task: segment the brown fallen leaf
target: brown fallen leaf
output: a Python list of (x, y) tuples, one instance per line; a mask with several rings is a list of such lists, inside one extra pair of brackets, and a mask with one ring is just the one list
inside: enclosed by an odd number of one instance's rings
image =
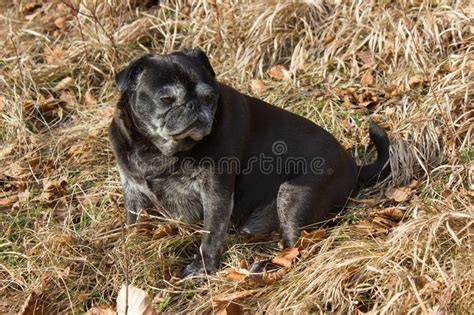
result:
[(344, 98), (343, 105), (346, 109), (353, 109), (354, 107), (353, 103), (352, 103), (350, 98), (349, 95), (344, 95), (343, 100)]
[(47, 180), (44, 185), (43, 191), (48, 192), (64, 192), (66, 188), (67, 184), (67, 178), (64, 176), (56, 180)]
[(357, 104), (359, 107), (364, 108), (369, 108), (377, 104), (376, 102), (370, 101), (365, 101), (367, 102), (362, 102)]
[(277, 256), (272, 259), (272, 263), (281, 266), (285, 268), (291, 268), (292, 265), (294, 260), (296, 259), (299, 254), (299, 252), (298, 248), (294, 247), (290, 247), (281, 251)]
[(251, 296), (257, 292), (259, 291), (257, 289), (253, 289), (251, 290), (246, 290), (229, 293), (222, 293), (213, 297), (213, 303), (225, 303), (232, 302), (232, 301), (244, 298)]
[[(26, 99), (22, 101), (23, 112), (27, 114), (31, 113), (34, 109), (35, 108), (35, 104), (33, 100)], [(44, 98), (41, 94), (40, 96), (40, 100), (44, 100)]]
[(287, 270), (285, 269), (279, 269), (274, 271), (268, 272), (264, 272), (261, 274), (251, 274), (248, 279), (249, 283), (256, 285), (260, 285), (262, 286), (271, 284), (278, 281), (282, 279), (287, 272)]
[(63, 195), (66, 191), (67, 185), (67, 179), (66, 177), (62, 177), (57, 180), (52, 180), (46, 179), (45, 182), (43, 186), (43, 190), (41, 194), (38, 198), (39, 198), (39, 200), (47, 201), (51, 201), (56, 197)]
[(323, 40), (323, 44), (326, 45), (327, 45), (334, 41), (336, 37), (335, 35), (327, 35)]
[[(134, 235), (136, 234), (143, 235), (147, 235), (153, 237), (155, 231), (158, 235), (157, 227), (153, 224), (153, 219), (149, 216), (145, 214), (147, 214), (146, 209), (140, 209), (139, 212), (141, 213), (139, 221), (132, 227), (130, 235)], [(155, 236), (160, 238), (160, 235)]]
[(286, 78), (290, 78), (290, 76), (289, 72), (286, 67), (285, 67), (281, 65), (277, 65), (272, 67), (271, 67), (269, 71), (269, 74), (271, 78), (280, 80)]
[(239, 267), (242, 269), (247, 269), (248, 271), (249, 267), (249, 266), (246, 260), (245, 259), (241, 259), (239, 262)]
[(33, 292), (29, 294), (17, 315), (45, 314), (46, 314), (45, 310), (46, 308), (43, 294), (39, 294), (35, 292)]
[(374, 78), (371, 70), (368, 70), (364, 72), (361, 79), (361, 84), (364, 86), (369, 86), (373, 84), (374, 82)]
[(76, 163), (80, 165), (84, 165), (90, 162), (93, 157), (92, 151), (96, 148), (93, 141), (82, 141), (72, 145), (67, 151), (66, 153), (66, 157), (72, 162)]
[(65, 103), (65, 106), (69, 106), (69, 107), (76, 103), (76, 99), (74, 95), (71, 91), (67, 90), (63, 90), (62, 92), (61, 90), (60, 100)]
[(88, 90), (83, 96), (81, 100), (81, 104), (85, 106), (93, 106), (97, 104), (97, 100), (92, 93), (91, 90)]
[(47, 64), (53, 64), (58, 62), (64, 60), (65, 54), (63, 48), (59, 45), (55, 44), (52, 48), (47, 47), (45, 52), (44, 53), (44, 57), (46, 61)]
[(443, 282), (441, 279), (435, 280), (431, 278), (431, 277), (427, 275), (425, 275), (418, 277), (414, 278), (415, 284), (420, 290), (420, 294), (432, 293), (434, 291), (438, 291), (444, 287)]
[(109, 305), (99, 305), (101, 306), (96, 306), (89, 309), (84, 315), (116, 315), (117, 313), (114, 309), (114, 307)]
[(192, 11), (191, 6), (187, 5), (183, 7), (182, 8), (180, 13), (186, 16), (189, 16), (191, 12)]
[(219, 315), (239, 315), (244, 314), (242, 307), (235, 303), (231, 302), (224, 306), (224, 304), (221, 306), (216, 310), (215, 310), (214, 314)]
[(345, 143), (343, 146), (346, 151), (351, 150), (354, 146), (356, 144), (352, 143)]
[(154, 231), (152, 237), (153, 241), (154, 240), (160, 239), (167, 236), (172, 236), (174, 233), (174, 226), (170, 224), (160, 224)]
[(104, 118), (113, 116), (114, 112), (115, 112), (115, 108), (112, 106), (107, 106), (97, 111), (97, 115)]
[(362, 71), (370, 70), (371, 71), (376, 64), (375, 62), (370, 62), (363, 64), (361, 68)]
[(47, 112), (60, 108), (61, 104), (61, 101), (56, 99), (52, 96), (47, 99), (44, 99), (43, 101), (39, 103), (38, 107), (39, 111), (43, 113)]
[(4, 193), (3, 196), (0, 196), (0, 209), (12, 209), (13, 206), (19, 201), (19, 197), (18, 194), (14, 193), (15, 194), (8, 194), (8, 195)]
[(70, 86), (74, 84), (75, 80), (71, 77), (66, 77), (64, 78), (56, 84), (53, 88), (54, 91), (59, 92)]
[(363, 51), (356, 54), (361, 60), (364, 64), (373, 64), (375, 63), (375, 59), (373, 53), (370, 51)]
[(253, 235), (252, 235), (245, 240), (246, 243), (256, 243), (268, 240), (269, 239), (271, 235), (267, 233), (257, 233)]
[(407, 200), (411, 192), (411, 188), (407, 186), (403, 187), (396, 188), (392, 187), (388, 188), (386, 192), (385, 191), (385, 196), (398, 202), (403, 202)]
[(3, 174), (12, 178), (17, 179), (24, 179), (31, 176), (31, 171), (27, 164), (25, 163), (19, 162), (15, 162), (11, 164), (9, 168), (4, 171), (3, 170)]
[(26, 14), (30, 14), (43, 6), (43, 4), (42, 3), (38, 3), (34, 1), (26, 4), (20, 9), (20, 12)]
[(80, 141), (82, 142), (73, 143), (75, 144), (71, 145), (67, 151), (66, 155), (70, 158), (75, 157), (79, 157), (85, 153), (89, 152), (91, 148), (90, 143), (86, 141)]
[(249, 273), (248, 270), (243, 270), (239, 271), (235, 269), (231, 268), (226, 270), (228, 278), (234, 281), (240, 282), (245, 281)]
[(316, 243), (323, 238), (325, 234), (325, 230), (321, 229), (319, 229), (314, 231), (308, 232), (305, 230), (301, 230), (301, 235), (296, 244), (295, 247), (301, 250), (305, 249), (312, 245)]
[(98, 138), (100, 134), (104, 131), (103, 130), (99, 128), (100, 129), (90, 129), (88, 133), (88, 135), (94, 138)]
[(372, 219), (372, 223), (374, 223), (382, 226), (388, 229), (395, 227), (397, 224), (398, 223), (387, 218), (377, 216)]
[(426, 81), (424, 75), (420, 74), (418, 74), (409, 78), (408, 82), (408, 86), (409, 84), (410, 88), (412, 88)]
[(369, 216), (374, 217), (378, 216), (381, 217), (387, 218), (391, 220), (396, 222), (400, 222), (403, 218), (404, 214), (402, 211), (395, 207), (387, 207), (389, 208), (376, 209), (369, 213)]
[(409, 188), (413, 189), (417, 187), (418, 187), (419, 183), (417, 180), (413, 179), (407, 186)]
[(251, 80), (251, 88), (253, 93), (257, 95), (259, 95), (263, 93), (266, 89), (266, 87), (262, 80), (254, 79), (256, 80)]
[(0, 112), (4, 111), (5, 107), (6, 100), (5, 96), (1, 95), (0, 96)]
[(155, 315), (157, 314), (152, 305), (151, 300), (148, 295), (145, 291), (136, 287), (132, 285), (128, 285), (128, 293), (127, 290), (127, 286), (123, 284), (118, 294), (117, 299), (117, 314), (120, 315), (127, 313), (131, 315), (133, 314), (142, 315)]
[(64, 17), (61, 17), (57, 18), (54, 22), (55, 26), (59, 29), (63, 29), (65, 28), (66, 20)]
[[(303, 87), (309, 87), (313, 85), (313, 82), (311, 77), (304, 77), (300, 79), (300, 85)], [(314, 95), (312, 95), (315, 97), (318, 97)]]
[[(277, 281), (283, 278), (287, 271), (288, 270), (284, 268), (274, 269), (270, 271), (267, 271), (265, 266), (262, 266), (264, 272), (257, 271), (249, 271), (246, 261), (239, 270), (232, 268), (226, 270), (227, 277), (232, 280), (238, 282), (246, 282), (250, 284), (262, 286), (268, 285)], [(260, 267), (258, 270), (262, 270)], [(253, 270), (254, 266), (253, 265), (252, 270)], [(292, 252), (294, 253), (294, 249)]]

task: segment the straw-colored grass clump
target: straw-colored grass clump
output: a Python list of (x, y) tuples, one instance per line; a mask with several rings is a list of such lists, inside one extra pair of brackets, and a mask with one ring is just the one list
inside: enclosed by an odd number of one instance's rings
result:
[[(428, 0), (380, 1), (234, 1), (230, 0), (164, 1), (159, 5), (150, 0), (99, 0), (45, 1), (32, 0), (1, 4), (0, 151), (0, 313), (17, 312), (35, 302), (48, 313), (82, 313), (96, 305), (113, 304), (119, 288), (126, 280), (150, 293), (155, 309), (167, 312), (202, 312), (225, 307), (230, 302), (255, 312), (288, 312), (465, 313), (473, 311), (473, 205), (474, 174), (472, 133), (474, 85), (473, 25), (474, 11), (469, 1)], [(393, 173), (390, 179), (360, 193), (331, 227), (324, 225), (325, 235), (302, 253), (297, 263), (278, 281), (265, 285), (233, 281), (222, 271), (202, 285), (177, 278), (177, 271), (190, 259), (199, 240), (199, 227), (153, 218), (131, 230), (122, 230), (124, 213), (118, 175), (107, 138), (107, 130), (117, 93), (113, 80), (114, 73), (134, 57), (145, 52), (163, 53), (192, 45), (206, 50), (221, 81), (313, 120), (334, 134), (361, 162), (372, 156), (366, 129), (371, 118), (381, 123), (390, 133)], [(273, 256), (278, 252), (275, 239), (250, 244), (236, 234), (230, 235), (221, 270)], [(226, 297), (226, 293), (243, 292), (239, 298)]]

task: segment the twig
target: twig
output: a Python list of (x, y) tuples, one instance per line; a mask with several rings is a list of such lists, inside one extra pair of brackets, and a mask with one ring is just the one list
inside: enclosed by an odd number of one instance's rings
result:
[[(75, 17), (78, 23), (80, 33), (82, 41), (85, 42), (85, 38), (83, 32), (82, 25), (80, 20), (78, 14), (73, 14)], [(80, 1), (79, 5), (79, 7), (81, 3)], [(62, 1), (64, 4), (64, 0)]]
[(433, 96), (439, 112), (441, 117), (442, 118), (446, 128), (451, 134), (453, 140), (459, 140), (454, 130), (450, 126), (449, 122), (444, 113), (440, 103), (436, 92), (433, 87), (433, 79), (429, 75), (428, 71), (422, 61), (420, 50), (417, 43), (413, 38), (413, 32), (414, 26), (408, 18), (405, 11), (403, 10), (404, 19), (407, 24), (410, 28), (409, 30), (415, 50), (415, 55), (422, 67), (423, 72), (425, 77), (430, 78), (429, 87)]
[(25, 78), (22, 70), (22, 66), (20, 60), (20, 58), (17, 47), (11, 35), (9, 38), (12, 43), (12, 44), (14, 48), (17, 61), (19, 68), (20, 75), (24, 84), (25, 81)]
[[(123, 248), (123, 252), (125, 261), (124, 264), (125, 284), (126, 288), (125, 293), (125, 315), (129, 314), (128, 313), (128, 300), (129, 278), (129, 258), (127, 249), (126, 244), (126, 235), (125, 237), (126, 223), (124, 218), (122, 221), (121, 233)], [(111, 197), (110, 199), (111, 199), (113, 206), (117, 213), (121, 212), (117, 202), (115, 198)]]
[[(61, 0), (62, 2), (72, 10), (73, 10), (77, 17), (80, 14), (87, 17), (91, 18), (94, 22), (94, 24), (99, 26), (109, 40), (112, 46), (113, 52), (113, 58), (112, 62), (114, 66), (115, 65), (117, 58), (117, 51), (118, 51), (113, 34), (113, 33), (108, 32), (104, 26), (101, 22), (96, 13), (97, 7), (94, 7), (94, 9), (91, 13), (93, 14), (87, 14), (74, 7), (72, 4), (65, 0)], [(81, 32), (81, 36), (82, 34), (82, 27), (80, 25)]]

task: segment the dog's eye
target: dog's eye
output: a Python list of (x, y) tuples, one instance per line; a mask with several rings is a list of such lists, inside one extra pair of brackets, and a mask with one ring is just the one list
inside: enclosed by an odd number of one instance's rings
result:
[(163, 96), (161, 97), (160, 98), (161, 102), (165, 103), (163, 104), (171, 105), (173, 102), (174, 104), (175, 98), (171, 96)]

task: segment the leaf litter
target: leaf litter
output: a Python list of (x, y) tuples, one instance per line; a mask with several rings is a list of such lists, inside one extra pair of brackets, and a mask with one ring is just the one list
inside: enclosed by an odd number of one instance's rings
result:
[[(95, 1), (29, 2), (5, 10), (9, 30), (2, 53), (5, 90), (0, 97), (1, 140), (7, 143), (1, 173), (1, 201), (13, 211), (2, 211), (1, 227), (8, 235), (0, 242), (7, 255), (0, 276), (7, 291), (18, 293), (9, 300), (16, 312), (45, 274), (56, 284), (39, 294), (41, 304), (52, 303), (65, 312), (91, 306), (110, 308), (124, 275), (120, 224), (123, 213), (111, 210), (110, 197), (117, 197), (119, 210), (123, 207), (117, 174), (106, 141), (106, 127), (114, 111), (113, 75), (128, 61), (145, 52), (170, 51), (186, 46), (199, 46), (208, 52), (220, 79), (242, 91), (248, 90), (269, 102), (316, 121), (336, 136), (357, 157), (364, 156), (368, 138), (364, 127), (371, 118), (381, 122), (392, 137), (393, 174), (391, 180), (363, 192), (363, 198), (371, 202), (359, 202), (341, 217), (344, 224), (307, 236), (298, 247), (301, 255), (293, 260), (282, 258), (288, 269), (272, 263), (274, 238), (255, 239), (254, 243), (233, 244), (225, 254), (227, 260), (236, 265), (236, 280), (212, 276), (203, 288), (167, 275), (168, 271), (183, 266), (191, 257), (197, 231), (181, 225), (172, 229), (152, 223), (149, 229), (128, 234), (127, 249), (132, 251), (130, 275), (142, 286), (153, 285), (152, 292), (166, 290), (170, 302), (163, 303), (165, 312), (201, 312), (209, 309), (213, 296), (256, 288), (255, 292), (222, 302), (219, 311), (232, 312), (285, 309), (321, 312), (434, 312), (466, 311), (472, 294), (468, 258), (472, 213), (469, 168), (465, 158), (469, 156), (471, 122), (469, 78), (474, 63), (468, 53), (470, 12), (463, 1), (444, 2), (434, 7), (428, 0), (381, 6), (370, 2), (330, 4), (321, 7), (307, 1), (272, 4), (262, 0), (235, 6), (226, 1), (177, 3), (173, 7), (148, 5), (153, 1), (129, 1), (116, 7)], [(67, 199), (69, 209), (83, 216), (83, 225), (59, 225), (49, 217), (61, 206), (37, 200), (44, 193), (47, 200)], [(248, 261), (255, 257), (270, 258), (255, 285), (250, 282)], [(53, 184), (44, 192), (46, 181), (54, 181), (66, 175), (67, 186)], [(67, 190), (80, 191), (84, 200), (96, 198), (93, 203), (77, 201), (76, 192), (66, 199)], [(40, 158), (30, 153), (50, 147), (55, 154)], [(51, 267), (63, 269), (70, 266), (70, 273), (51, 273)], [(414, 178), (429, 185), (406, 186)], [(327, 23), (337, 17), (338, 24)]]

